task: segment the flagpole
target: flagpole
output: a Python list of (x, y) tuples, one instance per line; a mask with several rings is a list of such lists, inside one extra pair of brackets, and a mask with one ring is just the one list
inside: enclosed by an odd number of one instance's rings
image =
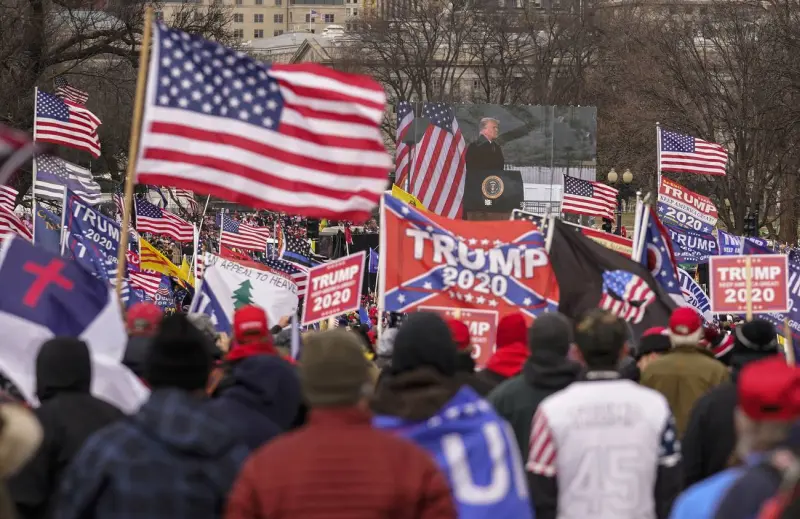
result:
[(657, 145), (657, 182), (655, 190), (657, 194), (660, 190), (661, 182), (661, 132), (660, 123), (656, 121)]
[(197, 226), (193, 225), (193, 254), (191, 266), (191, 275), (196, 278), (196, 267), (197, 253), (199, 245), (199, 232)]
[(641, 197), (641, 191), (636, 190), (636, 195), (635, 218), (634, 225), (633, 238), (632, 257), (635, 261), (635, 255), (639, 245), (640, 241), (641, 225), (641, 221), (643, 209), (643, 205)]
[(67, 190), (65, 187), (64, 191), (61, 220), (60, 239), (60, 255), (63, 257), (65, 249), (65, 245), (66, 241), (65, 236), (66, 205), (67, 203)]
[(218, 254), (221, 258), (222, 256), (222, 240), (224, 224), (225, 214), (225, 208), (221, 208), (220, 219), (220, 235), (218, 249)]
[(115, 291), (120, 305), (124, 309), (122, 301), (122, 279), (127, 270), (126, 265), (126, 254), (128, 246), (131, 211), (136, 169), (136, 161), (138, 153), (147, 78), (149, 59), (149, 47), (151, 38), (153, 7), (146, 7), (144, 15), (144, 25), (139, 57), (139, 66), (135, 99), (132, 119), (124, 199), (120, 241), (118, 251), (118, 260)]
[(382, 252), (378, 259), (378, 290), (377, 299), (378, 323), (376, 333), (376, 340), (381, 338), (382, 332), (382, 322), (385, 308), (386, 272), (385, 258), (384, 260), (386, 248), (386, 220), (384, 199), (386, 195), (385, 192), (381, 197), (380, 201), (379, 222), (379, 228), (381, 231), (379, 235), (379, 247)]

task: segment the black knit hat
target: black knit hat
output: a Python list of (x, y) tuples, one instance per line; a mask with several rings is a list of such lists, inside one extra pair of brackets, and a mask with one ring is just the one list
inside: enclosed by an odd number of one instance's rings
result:
[(777, 333), (775, 327), (768, 321), (761, 319), (756, 319), (736, 326), (733, 333), (735, 341), (730, 356), (730, 364), (736, 370), (751, 362), (773, 356), (779, 352), (777, 340)]
[(182, 314), (174, 314), (163, 319), (156, 334), (152, 339), (144, 370), (144, 377), (152, 389), (165, 388), (178, 388), (191, 391), (205, 389), (211, 369), (212, 361), (206, 345), (207, 338)]
[(400, 327), (395, 338), (392, 359), (392, 372), (396, 374), (412, 370), (419, 367), (432, 367), (445, 376), (453, 376), (456, 372), (456, 359), (458, 351), (447, 324), (438, 314), (427, 312), (416, 312), (409, 315)]

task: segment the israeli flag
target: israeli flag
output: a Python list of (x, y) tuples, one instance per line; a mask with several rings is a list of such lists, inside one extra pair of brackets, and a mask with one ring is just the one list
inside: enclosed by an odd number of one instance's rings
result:
[(515, 436), (509, 425), (499, 417), (489, 403), (468, 387), (464, 387), (437, 413), (424, 422), (410, 422), (394, 416), (375, 416), (373, 424), (379, 428), (394, 431), (419, 445), (428, 451), (448, 478), (458, 509), (458, 518), (463, 519), (511, 518), (518, 519), (534, 519), (528, 494), (527, 481)]
[(689, 305), (697, 310), (707, 323), (713, 322), (713, 315), (711, 311), (711, 307), (709, 297), (697, 283), (689, 273), (682, 269), (678, 268), (681, 290), (684, 298)]
[(4, 346), (0, 350), (0, 370), (13, 381), (29, 402), (36, 403), (35, 388), (35, 361), (42, 342), (57, 336), (78, 337), (88, 343), (93, 362), (92, 392), (97, 396), (108, 400), (127, 412), (133, 412), (147, 399), (149, 392), (143, 385), (121, 362), (127, 342), (127, 336), (118, 301), (108, 285), (76, 262), (59, 257), (21, 239), (7, 238), (0, 249), (0, 324), (4, 334)]

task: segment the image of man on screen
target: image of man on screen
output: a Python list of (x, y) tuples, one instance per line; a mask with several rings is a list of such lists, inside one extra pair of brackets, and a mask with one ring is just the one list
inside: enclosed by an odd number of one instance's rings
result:
[(480, 120), (479, 125), (479, 134), (476, 140), (468, 146), (466, 154), (466, 166), (467, 172), (474, 172), (498, 170), (503, 170), (504, 166), (504, 158), (501, 147), (496, 141), (499, 134), (499, 121), (493, 118), (485, 117)]

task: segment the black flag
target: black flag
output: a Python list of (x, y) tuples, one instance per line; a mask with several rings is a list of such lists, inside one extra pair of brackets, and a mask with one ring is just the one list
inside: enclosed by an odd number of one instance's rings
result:
[(645, 329), (655, 326), (667, 326), (670, 315), (676, 304), (654, 279), (645, 267), (613, 250), (606, 248), (580, 233), (578, 228), (559, 221), (554, 221), (550, 258), (559, 286), (560, 298), (559, 311), (570, 318), (577, 319), (585, 312), (593, 308), (601, 308), (611, 311), (626, 320), (632, 328), (634, 338), (638, 338)]

